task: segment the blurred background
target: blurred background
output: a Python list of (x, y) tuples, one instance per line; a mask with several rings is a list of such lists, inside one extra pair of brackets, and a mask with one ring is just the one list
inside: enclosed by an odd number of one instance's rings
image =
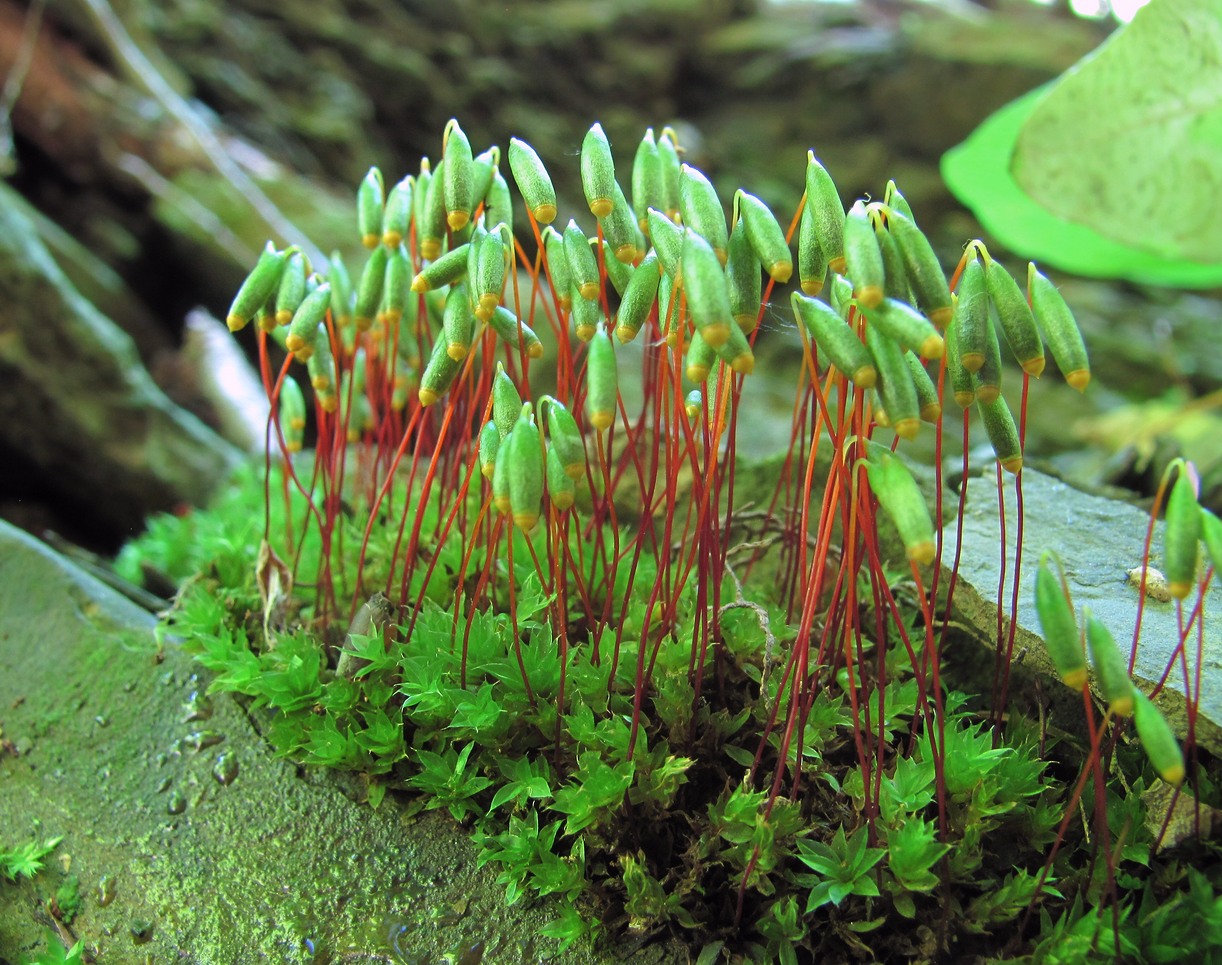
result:
[[(939, 159), (999, 107), (1056, 76), (1098, 45), (1136, 5), (1094, 0), (1046, 4), (1022, 0), (874, 0), (868, 3), (797, 0), (540, 0), (508, 2), (380, 0), (110, 0), (0, 0), (0, 293), (0, 516), (42, 536), (47, 530), (106, 554), (137, 532), (146, 514), (204, 501), (253, 439), (224, 373), (235, 345), (253, 353), (254, 332), (219, 338), (210, 315), (222, 315), (265, 240), (340, 249), (359, 260), (353, 198), (368, 166), (379, 165), (390, 184), (438, 154), (447, 119), (459, 118), (476, 151), (522, 136), (547, 162), (562, 196), (560, 212), (582, 210), (576, 150), (592, 121), (601, 121), (621, 163), (622, 182), (645, 127), (675, 126), (688, 154), (728, 198), (739, 185), (766, 199), (784, 223), (800, 200), (806, 149), (814, 148), (849, 202), (897, 180), (949, 269), (969, 239), (982, 236), (1017, 276), (1027, 258), (1003, 252), (950, 193), (939, 174)], [(1215, 412), (1222, 374), (1217, 295), (1054, 275), (1084, 328), (1096, 378), (1084, 398), (1047, 378), (1027, 447), (1032, 460), (1090, 486), (1123, 486), (1137, 499), (1148, 496), (1167, 460), (1182, 452), (1198, 460), (1207, 505), (1222, 502), (1222, 425)], [(759, 343), (762, 357), (790, 358), (799, 341), (780, 301)], [(780, 445), (788, 436), (789, 389), (775, 410), (759, 409)]]

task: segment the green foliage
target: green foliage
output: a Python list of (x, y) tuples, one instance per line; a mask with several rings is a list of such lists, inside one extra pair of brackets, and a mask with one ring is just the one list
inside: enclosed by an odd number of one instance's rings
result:
[(42, 841), (32, 841), (16, 846), (10, 850), (0, 849), (0, 876), (10, 881), (15, 881), (19, 878), (32, 878), (44, 867), (44, 859), (53, 852), (62, 840), (62, 835)]
[(885, 853), (884, 849), (868, 847), (868, 828), (862, 827), (847, 839), (842, 826), (828, 843), (801, 840), (797, 842), (799, 860), (814, 871), (815, 875), (800, 875), (797, 879), (799, 884), (809, 888), (806, 907), (808, 913), (829, 903), (837, 907), (849, 896), (856, 895), (872, 897), (880, 895), (876, 881), (869, 873)]
[(84, 960), (84, 940), (79, 940), (67, 950), (53, 930), (48, 929), (46, 938), (47, 944), (47, 949), (34, 958), (24, 960), (24, 965), (80, 965)]

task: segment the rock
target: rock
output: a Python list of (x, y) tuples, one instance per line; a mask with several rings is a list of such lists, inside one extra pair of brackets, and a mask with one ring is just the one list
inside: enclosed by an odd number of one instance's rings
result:
[(6, 316), (0, 339), (0, 447), (40, 473), (46, 492), (74, 506), (77, 521), (95, 534), (109, 534), (112, 540), (136, 530), (151, 510), (169, 510), (180, 503), (202, 504), (235, 464), (239, 454), (193, 416), (168, 401), (139, 361), (132, 340), (77, 292), (46, 249), (29, 220), (12, 207), (0, 206), (0, 286), (6, 293)]
[(159, 648), (152, 617), (27, 535), (0, 523), (0, 708), (5, 742), (0, 747), (0, 847), (63, 835), (63, 840), (36, 878), (0, 886), (0, 961), (26, 961), (44, 948), (50, 919), (42, 909), (69, 873), (78, 877), (83, 901), (70, 929), (100, 961), (216, 962), (439, 961), (483, 941), (488, 962), (547, 960), (562, 965), (598, 965), (603, 962), (671, 963), (685, 960), (672, 946), (555, 952), (556, 942), (536, 937), (541, 926), (558, 915), (556, 901), (506, 905), (494, 868), (476, 868), (477, 852), (468, 835), (439, 811), (411, 821), (390, 794), (376, 810), (345, 797), (343, 774), (304, 771), (274, 756), (259, 734), (259, 719), (227, 694), (212, 699), (205, 727), (224, 742), (187, 738), (201, 729), (191, 697), (206, 688), (188, 656), (172, 645)]
[[(1023, 559), (1014, 654), (1027, 650), (1023, 662), (1056, 679), (1041, 638), (1034, 603), (1034, 578), (1042, 551), (1055, 550), (1063, 564), (1079, 622), (1084, 606), (1103, 622), (1126, 653), (1136, 624), (1139, 588), (1128, 580), (1128, 570), (1140, 567), (1149, 514), (1126, 503), (1083, 493), (1052, 477), (1026, 468), (1022, 474), (1024, 508)], [(957, 614), (990, 649), (994, 646), (1000, 551), (997, 504), (991, 470), (969, 481), (958, 583), (953, 601)], [(1196, 735), (1198, 743), (1216, 755), (1222, 748), (1222, 606), (1215, 580), (1204, 601), (1204, 635)], [(1133, 677), (1146, 693), (1162, 678), (1179, 640), (1175, 604), (1146, 596)], [(1183, 672), (1177, 659), (1158, 702), (1182, 739), (1187, 729)], [(1007, 559), (1013, 559), (1017, 518), (1013, 477), (1007, 477), (1006, 504)], [(943, 560), (953, 559), (956, 542), (953, 516), (944, 530)], [(1150, 566), (1160, 567), (1162, 522), (1156, 524)], [(1190, 680), (1196, 667), (1196, 630), (1189, 639), (1188, 665)], [(1057, 690), (1070, 693), (1057, 682), (1043, 688), (1052, 697)], [(1185, 606), (1186, 618), (1196, 600), (1191, 596)], [(1062, 720), (1060, 726), (1081, 729)], [(1011, 588), (1004, 591), (1007, 605)]]

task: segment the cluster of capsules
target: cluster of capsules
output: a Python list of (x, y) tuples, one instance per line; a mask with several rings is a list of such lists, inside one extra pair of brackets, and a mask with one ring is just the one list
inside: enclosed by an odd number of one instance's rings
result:
[[(232, 331), (255, 319), (307, 368), (320, 410), (334, 413), (353, 441), (375, 426), (380, 413), (407, 407), (413, 390), (421, 408), (432, 406), (458, 381), (485, 329), (495, 333), (523, 368), (545, 350), (531, 323), (538, 315), (533, 290), (522, 318), (511, 195), (495, 145), (476, 156), (456, 119), (444, 131), (441, 160), (385, 190), (381, 173), (371, 168), (357, 192), (358, 228), (369, 256), (355, 284), (337, 253), (323, 275), (294, 246), (279, 251), (270, 243), (239, 291), (226, 319)], [(544, 162), (524, 140), (511, 138), (507, 161), (540, 248), (536, 276), (548, 280), (553, 308), (545, 310), (567, 355), (569, 331), (587, 345), (584, 382), (571, 390), (584, 430), (605, 431), (615, 422), (618, 401), (615, 340), (626, 344), (648, 325), (655, 341), (683, 354), (683, 372), (696, 387), (685, 396), (688, 418), (700, 415), (703, 387), (714, 369), (742, 376), (754, 371), (753, 336), (769, 286), (790, 281), (796, 265), (786, 232), (764, 201), (740, 188), (733, 196), (729, 218), (712, 184), (697, 168), (683, 162), (673, 130), (647, 131), (633, 157), (630, 204), (617, 179), (610, 143), (598, 123), (584, 137), (580, 154), (581, 185), (599, 231), (589, 238), (572, 218), (558, 231), (556, 193)], [(904, 198), (891, 182), (882, 202), (857, 201), (846, 211), (831, 177), (812, 151), (807, 154), (804, 196), (797, 222), (795, 317), (823, 356), (854, 385), (869, 392), (872, 420), (910, 439), (923, 421), (940, 419), (942, 363), (960, 405), (977, 404), (998, 457), (1011, 472), (1022, 466), (1019, 433), (1000, 391), (1000, 348), (994, 316), (1024, 371), (1040, 375), (1045, 340), (1071, 384), (1082, 390), (1090, 379), (1085, 350), (1071, 313), (1054, 286), (1031, 265), (1027, 297), (979, 241), (968, 246), (956, 274), (956, 295)], [(298, 384), (287, 376), (276, 383), (288, 449), (300, 447), (307, 409)], [(504, 446), (519, 421), (535, 426), (529, 403), (512, 418), (493, 419), (479, 436), (484, 453)], [(552, 398), (551, 412), (569, 414), (562, 401)], [(484, 469), (494, 478), (496, 458), (487, 458)], [(827, 301), (819, 299), (831, 268)]]

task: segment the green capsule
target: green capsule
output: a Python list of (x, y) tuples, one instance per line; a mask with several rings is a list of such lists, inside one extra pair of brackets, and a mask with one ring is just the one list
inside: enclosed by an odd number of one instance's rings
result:
[(917, 395), (920, 420), (937, 426), (942, 416), (942, 405), (937, 393), (937, 388), (929, 372), (918, 356), (910, 351), (905, 351), (904, 358), (910, 372)]
[(712, 184), (702, 172), (690, 165), (682, 164), (679, 188), (680, 209), (683, 225), (700, 236), (709, 246), (723, 268), (727, 259), (728, 234), (725, 213)]
[(901, 349), (899, 345), (874, 326), (866, 326), (866, 345), (874, 362), (878, 375), (877, 389), (894, 432), (902, 438), (912, 440), (917, 435), (920, 425), (920, 408), (916, 388)]
[(773, 280), (783, 284), (791, 277), (793, 269), (793, 258), (783, 229), (773, 213), (762, 200), (740, 188), (735, 195), (735, 206), (744, 226), (747, 239), (760, 264)]
[(974, 373), (976, 382), (976, 398), (978, 402), (991, 403), (1001, 395), (1001, 384), (1002, 374), (1000, 344), (996, 329), (990, 321), (985, 328), (985, 355), (983, 365)]
[(632, 203), (638, 226), (647, 237), (649, 230), (647, 213), (650, 207), (663, 208), (662, 193), (663, 195), (661, 160), (652, 128), (648, 128), (637, 149), (634, 159), (631, 181)]
[(422, 227), (428, 214), (427, 206), (432, 189), (431, 184), (433, 176), (429, 159), (426, 157), (421, 159), (420, 169), (416, 177), (416, 182), (413, 199), (412, 221), (415, 226), (417, 236), (416, 241), (418, 250), (422, 235)]
[(443, 194), (446, 222), (451, 231), (459, 231), (468, 224), (474, 205), (474, 162), (472, 149), (468, 139), (456, 119), (452, 118), (447, 124), (443, 134), (443, 162), (442, 166)]
[(542, 444), (539, 431), (533, 419), (531, 403), (527, 402), (523, 406), (520, 414), (511, 432), (506, 438), (498, 459), (506, 462), (506, 478), (511, 515), (516, 526), (525, 533), (533, 528), (539, 519), (544, 488), (545, 468)]
[(314, 350), (307, 359), (307, 370), (312, 386), (317, 393), (325, 393), (337, 384), (335, 362), (325, 325), (320, 324), (311, 342)]
[(453, 359), (448, 353), (445, 338), (439, 338), (435, 342), (428, 362), (421, 377), (418, 398), (422, 406), (427, 408), (435, 403), (449, 389), (460, 370), (461, 364)]
[(517, 389), (501, 362), (498, 362), (492, 388), (492, 415), (502, 439), (510, 432), (520, 412), (523, 402)]
[(674, 223), (680, 219), (680, 204), (682, 172), (682, 166), (679, 156), (680, 150), (676, 133), (669, 127), (664, 127), (657, 141), (661, 175), (661, 204), (654, 205)]
[(853, 285), (843, 274), (833, 273), (831, 280), (831, 287), (829, 293), (829, 302), (843, 321), (849, 322), (850, 314), (854, 307), (853, 298)]
[(1185, 763), (1180, 747), (1170, 726), (1159, 710), (1142, 691), (1134, 688), (1134, 723), (1139, 738), (1150, 762), (1163, 781), (1174, 786), (1180, 786), (1186, 775)]
[(682, 254), (682, 284), (690, 314), (696, 327), (710, 347), (715, 349), (726, 343), (730, 336), (730, 328), (735, 326), (723, 266), (714, 250), (704, 238), (689, 228), (685, 230)]
[(279, 422), (284, 436), (286, 449), (291, 453), (299, 452), (303, 449), (304, 433), (306, 422), (306, 405), (302, 389), (292, 376), (285, 375), (280, 387), (279, 398)]
[(699, 330), (692, 332), (686, 355), (685, 366), (685, 372), (689, 381), (698, 384), (704, 383), (717, 360), (717, 352), (704, 339)]
[(446, 299), (442, 320), (443, 338), (448, 356), (457, 363), (463, 361), (470, 351), (475, 331), (476, 317), (471, 308), (466, 285), (459, 281), (450, 290)]
[(561, 307), (567, 312), (571, 307), (572, 276), (564, 249), (562, 236), (553, 226), (549, 225), (543, 229), (541, 236), (544, 244), (546, 272), (550, 280), (553, 291)]
[(958, 320), (953, 318), (946, 331), (945, 342), (947, 365), (947, 373), (955, 402), (964, 410), (976, 400), (976, 382), (975, 375), (964, 368), (960, 360), (958, 348)]
[(413, 176), (408, 175), (395, 184), (387, 197), (382, 219), (382, 243), (392, 249), (407, 242), (413, 208), (415, 180)]
[(508, 464), (508, 459), (502, 458), (507, 448), (509, 435), (502, 437), (498, 452), (498, 457), (495, 461), (493, 468), (492, 483), (493, 503), (498, 512), (504, 515), (509, 515), (511, 511)]
[(411, 290), (418, 293), (423, 293), (439, 289), (452, 284), (465, 277), (468, 273), (469, 257), (472, 250), (471, 242), (452, 249), (424, 266), (411, 282)]
[[(604, 239), (601, 245), (601, 251), (604, 269), (608, 279), (617, 293), (622, 297), (635, 270), (632, 264), (623, 262), (616, 258), (610, 244)], [(592, 247), (598, 239), (591, 239)]]
[(540, 225), (550, 224), (557, 215), (556, 194), (549, 175), (539, 156), (529, 144), (517, 138), (511, 138), (508, 157), (511, 172), (532, 218)]
[(917, 300), (917, 306), (938, 328), (943, 329), (949, 323), (952, 313), (952, 303), (946, 277), (928, 239), (912, 220), (906, 217), (898, 211), (892, 210), (887, 219), (888, 229), (897, 242), (904, 261), (908, 282)]
[(864, 389), (872, 388), (877, 382), (877, 372), (872, 356), (853, 330), (835, 310), (822, 301), (807, 297), (798, 292), (792, 292), (791, 301), (795, 316), (805, 328), (819, 349), (838, 370), (857, 386)]
[(585, 235), (581, 231), (574, 220), (570, 219), (563, 233), (563, 249), (572, 280), (572, 285), (579, 293), (581, 298), (592, 301), (598, 298), (601, 290), (600, 275), (596, 258)]
[(1074, 613), (1062, 580), (1049, 564), (1050, 554), (1046, 552), (1041, 559), (1036, 576), (1035, 591), (1035, 605), (1049, 656), (1063, 683), (1073, 690), (1081, 692), (1087, 683), (1086, 661)]
[(299, 361), (307, 361), (314, 350), (314, 342), (318, 334), (320, 324), (324, 322), (331, 300), (331, 293), (329, 284), (325, 282), (319, 285), (302, 300), (291, 321), (285, 343), (286, 349), (296, 355)]
[(729, 337), (726, 342), (714, 350), (717, 356), (731, 368), (736, 374), (747, 375), (753, 373), (755, 359), (746, 335), (738, 324), (732, 324), (729, 328)]
[(494, 473), (496, 458), (501, 442), (501, 435), (494, 422), (490, 420), (482, 427), (478, 440), (478, 455), (482, 474), (490, 483)]
[(1201, 512), (1201, 520), (1202, 538), (1209, 556), (1211, 563), (1217, 577), (1222, 579), (1222, 520), (1211, 511), (1202, 507)]
[(739, 328), (747, 334), (754, 330), (760, 310), (762, 298), (762, 283), (759, 260), (748, 239), (743, 219), (739, 217), (728, 239), (728, 253), (725, 272), (731, 312)]
[(358, 284), (354, 314), (357, 331), (366, 331), (371, 327), (378, 308), (381, 303), (385, 281), (386, 268), (389, 260), (389, 249), (378, 244), (370, 253)]
[(533, 329), (524, 321), (518, 318), (513, 311), (502, 305), (497, 305), (487, 323), (501, 339), (514, 350), (525, 353), (528, 358), (537, 359), (543, 355), (543, 346)]
[(358, 187), (357, 201), (358, 228), (363, 246), (370, 249), (375, 248), (381, 240), (384, 202), (384, 182), (380, 171), (376, 166), (370, 168)]
[(944, 339), (930, 321), (907, 304), (892, 298), (885, 298), (875, 307), (867, 311), (868, 322), (904, 347), (913, 350), (924, 359), (940, 359), (944, 352)]
[(608, 264), (618, 263), (624, 265), (631, 265), (639, 259), (645, 250), (645, 244), (643, 236), (638, 228), (635, 217), (620, 187), (617, 183), (613, 184), (614, 206), (608, 214), (598, 219), (604, 238), (614, 257), (608, 260)]
[(649, 209), (647, 216), (650, 237), (661, 269), (673, 279), (679, 270), (682, 258), (682, 251), (684, 232), (682, 228), (664, 215), (660, 210)]
[(229, 331), (235, 332), (246, 326), (265, 304), (271, 302), (279, 286), (282, 273), (293, 250), (277, 251), (270, 240), (260, 255), (255, 267), (243, 282), (230, 307), (226, 320)]
[[(474, 157), (472, 168), (472, 210), (476, 210), (482, 202), (485, 206), (485, 215), (490, 206), (488, 198), (500, 160), (500, 148), (494, 145)], [(495, 223), (502, 218), (486, 219), (488, 223)]]
[(567, 474), (555, 449), (548, 447), (546, 461), (546, 473), (548, 497), (551, 504), (557, 511), (563, 512), (571, 508), (574, 504), (576, 496), (576, 482), (574, 478)]
[(1115, 640), (1104, 624), (1087, 609), (1084, 614), (1087, 644), (1092, 664), (1099, 680), (1099, 684), (1110, 713), (1116, 716), (1127, 717), (1133, 713), (1135, 688), (1128, 673), (1126, 662)]
[(585, 475), (586, 455), (581, 435), (573, 415), (562, 403), (550, 396), (545, 396), (540, 405), (541, 410), (545, 401), (547, 406), (547, 417), (550, 451), (554, 452), (565, 474), (575, 480)]
[(600, 124), (596, 122), (590, 128), (584, 137), (580, 153), (580, 171), (583, 190), (590, 210), (600, 220), (609, 215), (615, 206), (617, 189), (613, 159), (609, 142)]
[(658, 299), (659, 323), (666, 343), (670, 348), (677, 349), (681, 343), (681, 335), (689, 330), (688, 324), (690, 316), (686, 306), (686, 301), (682, 296), (682, 290), (676, 286), (670, 275), (662, 275), (659, 280)]
[(704, 397), (702, 389), (698, 387), (690, 391), (685, 398), (685, 412), (689, 420), (694, 422), (699, 418), (704, 405)]
[(600, 327), (602, 320), (601, 309), (597, 301), (590, 301), (583, 298), (574, 290), (571, 296), (572, 307), (570, 313), (570, 321), (574, 333), (581, 342), (588, 342)]
[(432, 173), (425, 195), (421, 216), (416, 222), (418, 250), (421, 258), (427, 261), (436, 261), (442, 253), (447, 227), (447, 216), (445, 198), (445, 164), (443, 159)]
[(472, 293), (476, 301), (475, 315), (485, 322), (489, 321), (493, 312), (501, 303), (506, 276), (506, 245), (503, 237), (508, 228), (502, 224), (495, 227), (484, 236), (478, 247), (477, 264)]
[(275, 296), (275, 325), (280, 326), (288, 325), (301, 302), (306, 295), (307, 287), (308, 263), (303, 253), (295, 250), (288, 258), (282, 272)]
[(992, 260), (987, 263), (985, 274), (989, 297), (996, 309), (1003, 333), (1014, 356), (1025, 372), (1037, 379), (1045, 368), (1045, 355), (1042, 341), (1031, 310), (1018, 284), (999, 262)]
[(390, 248), (386, 264), (382, 304), (382, 315), (387, 325), (392, 326), (398, 323), (404, 315), (411, 297), (411, 262), (406, 250), (401, 244)]
[(798, 240), (798, 269), (800, 285), (803, 293), (812, 297), (818, 295), (823, 288), (828, 266), (828, 259), (818, 238), (816, 222), (809, 205), (804, 204), (800, 216)]
[(805, 177), (806, 205), (810, 211), (813, 222), (814, 235), (831, 270), (840, 276), (846, 273), (847, 265), (843, 247), (846, 213), (837, 188), (826, 170), (816, 158), (813, 151), (808, 151)]
[(871, 490), (896, 527), (909, 560), (925, 566), (932, 563), (936, 554), (935, 532), (927, 504), (913, 476), (901, 459), (884, 446), (871, 442), (868, 447), (869, 457), (864, 461), (868, 482)]
[(907, 200), (900, 192), (894, 180), (889, 180), (886, 186), (884, 196), (884, 205), (898, 212), (915, 224), (916, 219)]
[(606, 331), (600, 328), (589, 342), (586, 373), (587, 382), (586, 411), (592, 427), (600, 431), (610, 428), (614, 424), (618, 397), (616, 357), (613, 344)]
[(843, 247), (848, 276), (853, 282), (855, 299), (859, 306), (868, 309), (878, 306), (885, 296), (885, 269), (880, 248), (864, 202), (859, 200), (854, 203), (847, 213), (844, 224)]
[(507, 181), (499, 170), (494, 170), (485, 201), (485, 218), (488, 223), (504, 223), (508, 229), (509, 237), (513, 238), (513, 214), (512, 201)]
[(989, 313), (989, 301), (985, 267), (975, 256), (969, 258), (960, 276), (953, 314), (956, 326), (960, 362), (966, 370), (974, 374), (984, 365), (989, 349), (989, 329), (991, 325)]
[(1090, 380), (1089, 362), (1082, 336), (1071, 311), (1058, 290), (1047, 277), (1038, 271), (1032, 261), (1028, 273), (1028, 290), (1033, 314), (1058, 366), (1064, 375), (1066, 382), (1080, 392), (1084, 392)]
[(331, 285), (332, 297), (331, 308), (332, 318), (336, 326), (342, 329), (351, 324), (353, 319), (354, 292), (350, 275), (340, 252), (332, 251), (330, 258), (330, 269), (328, 273), (328, 280)]
[(626, 344), (634, 339), (647, 320), (657, 299), (660, 277), (657, 262), (657, 255), (655, 249), (651, 249), (633, 273), (624, 292), (617, 312), (615, 333), (620, 342)]
[(1003, 469), (1016, 475), (1022, 469), (1023, 458), (1018, 429), (1009, 407), (1004, 398), (998, 395), (991, 401), (977, 401), (977, 407), (979, 411), (992, 447)]
[(1181, 463), (1178, 475), (1167, 501), (1165, 516), (1164, 543), (1164, 569), (1170, 594), (1177, 599), (1185, 599), (1195, 586), (1199, 555), (1199, 544), (1202, 533), (1202, 519), (1194, 484), (1184, 464)]
[(879, 219), (873, 219), (875, 234), (883, 260), (886, 297), (908, 303), (911, 299), (910, 288), (907, 281), (907, 274), (902, 255), (894, 238)]

